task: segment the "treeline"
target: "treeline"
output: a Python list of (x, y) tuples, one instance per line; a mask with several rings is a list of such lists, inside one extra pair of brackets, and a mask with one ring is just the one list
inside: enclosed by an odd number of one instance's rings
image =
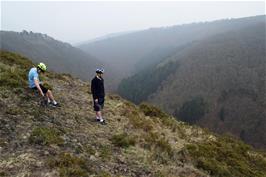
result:
[(125, 79), (122, 80), (118, 88), (118, 93), (123, 97), (137, 104), (147, 99), (151, 94), (155, 92), (164, 80), (173, 72), (178, 68), (179, 64), (178, 62), (168, 62), (168, 63), (162, 66), (152, 67), (146, 69), (129, 78)]

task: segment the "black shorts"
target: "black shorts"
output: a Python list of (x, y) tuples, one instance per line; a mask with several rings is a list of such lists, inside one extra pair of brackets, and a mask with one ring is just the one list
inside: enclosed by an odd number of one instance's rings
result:
[(94, 112), (95, 110), (97, 112), (102, 110), (104, 106), (104, 100), (105, 102), (104, 98), (98, 98), (98, 103), (97, 101), (96, 103), (94, 99)]
[[(43, 93), (46, 94), (48, 90), (49, 89), (45, 88), (41, 83), (40, 86), (40, 87)], [(31, 89), (38, 90), (37, 87), (34, 87)]]

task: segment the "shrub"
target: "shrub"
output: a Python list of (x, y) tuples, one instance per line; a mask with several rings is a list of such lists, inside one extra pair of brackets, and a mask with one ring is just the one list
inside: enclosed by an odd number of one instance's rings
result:
[(147, 116), (154, 117), (167, 117), (167, 114), (163, 112), (158, 108), (154, 106), (150, 105), (147, 103), (141, 103), (139, 106), (140, 110)]
[(23, 69), (28, 69), (33, 66), (33, 63), (31, 61), (24, 57), (18, 54), (13, 53), (5, 51), (2, 51), (1, 49), (0, 54), (1, 62), (2, 62), (7, 65), (14, 66), (19, 66), (20, 69), (25, 70)]
[(257, 156), (250, 156), (251, 148), (243, 143), (239, 141), (235, 140), (230, 137), (221, 137), (216, 141), (212, 141), (203, 143), (187, 145), (186, 148), (188, 152), (192, 158), (195, 166), (199, 168), (209, 172), (213, 176), (225, 177), (230, 176), (248, 177), (251, 176), (255, 177), (263, 176), (263, 174), (266, 174), (266, 160), (261, 157)]
[(53, 128), (43, 127), (36, 127), (32, 132), (29, 138), (29, 142), (34, 144), (45, 145), (55, 144), (60, 145), (64, 143), (63, 139), (60, 136), (60, 135), (59, 131)]
[(100, 152), (100, 157), (105, 160), (109, 160), (110, 159), (112, 154), (112, 150), (110, 145), (101, 145), (99, 150)]
[(204, 116), (208, 109), (207, 110), (207, 105), (203, 98), (199, 97), (197, 97), (184, 103), (180, 109), (181, 110), (176, 111), (175, 114), (175, 115), (183, 121), (191, 123), (194, 123)]
[(171, 117), (162, 111), (158, 108), (154, 106), (147, 103), (141, 103), (139, 106), (140, 110), (147, 116), (160, 118), (159, 119), (164, 125), (172, 129), (172, 131), (175, 131), (179, 128), (175, 119)]
[(154, 159), (156, 159), (159, 163), (164, 164), (168, 164), (171, 160), (175, 160), (174, 151), (171, 146), (167, 140), (160, 138), (162, 139), (157, 140), (155, 143), (155, 149), (153, 151), (153, 155), (152, 155)]
[(94, 155), (96, 152), (96, 150), (94, 149), (95, 148), (90, 145), (86, 145), (85, 148), (85, 152), (91, 155)]
[(149, 143), (155, 144), (159, 138), (159, 134), (156, 132), (150, 132), (144, 135), (144, 137), (145, 141)]
[(87, 177), (90, 170), (87, 165), (85, 160), (81, 158), (74, 156), (68, 153), (61, 153), (54, 159), (49, 159), (48, 163), (51, 168), (57, 167), (59, 168), (59, 172), (61, 177), (78, 177), (76, 176), (83, 177)]
[(143, 116), (143, 118), (138, 115), (135, 116), (133, 115), (129, 117), (129, 121), (133, 126), (135, 128), (142, 129), (147, 132), (151, 131), (153, 128), (153, 124), (152, 120), (144, 118)]
[(144, 137), (145, 142), (144, 147), (152, 151), (153, 152), (151, 157), (160, 163), (165, 164), (166, 164), (171, 161), (174, 162), (176, 162), (177, 153), (176, 152), (172, 147), (170, 143), (165, 139), (161, 137), (160, 136), (158, 133), (154, 132), (148, 132)]
[(6, 86), (10, 88), (23, 87), (27, 86), (27, 70), (34, 64), (27, 59), (19, 55), (13, 53), (2, 51), (0, 51), (1, 64), (0, 67), (0, 85), (2, 86)]
[(3, 69), (0, 70), (2, 70), (0, 74), (0, 85), (2, 86), (6, 86), (10, 88), (24, 87), (27, 86), (26, 73), (26, 72), (19, 69), (13, 68), (7, 68)]
[[(30, 68), (34, 66), (32, 62), (28, 59), (20, 55), (8, 52), (2, 51), (0, 51), (0, 56), (1, 60), (0, 67), (0, 86), (5, 86), (11, 88), (11, 89), (16, 88), (26, 88), (28, 83), (27, 76)], [(47, 73), (45, 74), (48, 75), (52, 76), (54, 75), (59, 77), (61, 75), (57, 74)], [(51, 86), (47, 84), (46, 86), (49, 90), (53, 88)], [(40, 80), (43, 80), (41, 79), (45, 77), (41, 75), (40, 75)]]
[(112, 143), (116, 146), (124, 148), (126, 148), (130, 146), (135, 145), (135, 140), (134, 138), (129, 136), (128, 134), (124, 133), (120, 134), (118, 134), (113, 136), (111, 139)]
[(167, 141), (164, 139), (160, 139), (156, 142), (156, 146), (160, 151), (165, 152), (170, 156), (174, 155), (173, 154), (173, 150), (171, 146), (168, 141)]

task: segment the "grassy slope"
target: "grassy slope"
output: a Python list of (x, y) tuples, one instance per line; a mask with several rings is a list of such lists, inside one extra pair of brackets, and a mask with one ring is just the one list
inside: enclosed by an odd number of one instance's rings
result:
[(265, 155), (254, 151), (250, 147), (228, 137), (219, 137), (197, 127), (193, 127), (177, 121), (154, 107), (144, 104), (138, 107), (126, 101), (115, 95), (108, 95), (106, 100), (105, 115), (109, 124), (103, 126), (94, 122), (94, 114), (92, 110), (91, 96), (88, 92), (89, 84), (65, 75), (60, 75), (52, 73), (48, 73), (42, 78), (51, 85), (56, 97), (61, 104), (61, 108), (53, 109), (40, 106), (38, 97), (33, 95), (27, 88), (26, 78), (28, 69), (33, 65), (29, 60), (18, 55), (2, 51), (0, 63), (0, 164), (0, 176), (105, 176), (223, 176), (264, 176), (266, 172), (266, 164)]

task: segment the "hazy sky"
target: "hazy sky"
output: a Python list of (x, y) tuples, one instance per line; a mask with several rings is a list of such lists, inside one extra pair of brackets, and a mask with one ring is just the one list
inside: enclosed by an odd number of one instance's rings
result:
[(88, 40), (110, 33), (144, 29), (152, 27), (157, 27), (168, 26), (187, 23), (203, 21), (209, 21), (219, 19), (244, 17), (265, 14), (265, 5), (263, 1), (257, 2), (162, 2), (109, 2), (48, 2), (5, 2), (1, 1), (1, 30), (20, 31), (24, 29), (29, 31), (45, 33), (59, 40), (72, 43), (73, 44), (79, 42)]

